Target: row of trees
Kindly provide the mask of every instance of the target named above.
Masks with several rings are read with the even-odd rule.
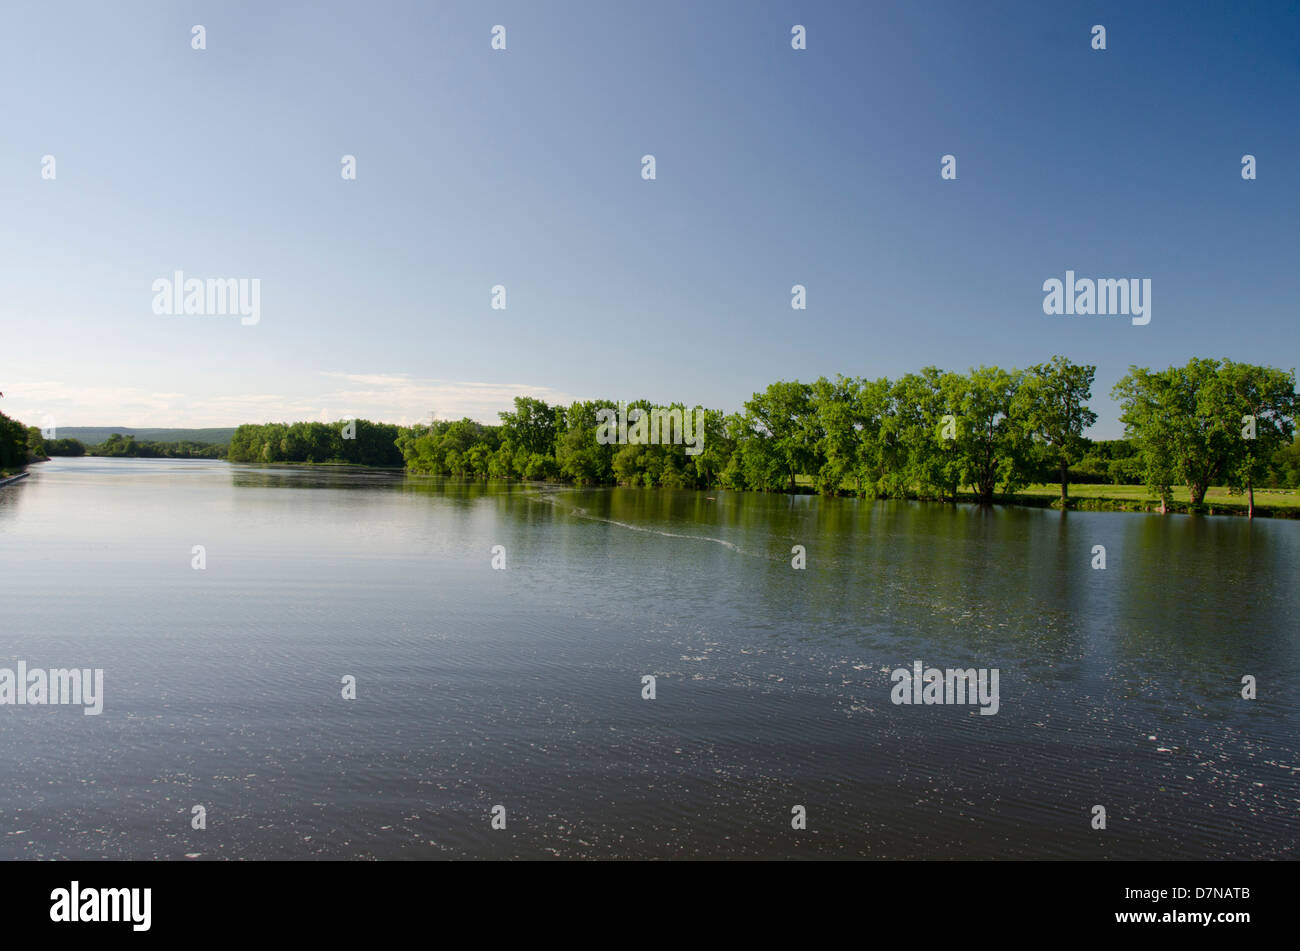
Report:
[[[55,439],[42,439],[43,450],[46,457],[78,457],[86,455],[88,451],[86,445],[77,439],[67,437]]]
[[[115,457],[166,458],[225,458],[226,447],[218,444],[190,441],[165,442],[136,439],[133,435],[111,434],[104,442],[88,446],[78,439],[72,438],[44,439],[39,429],[28,431],[35,434],[29,441],[32,446],[41,446],[43,457],[80,457],[85,455]]]
[[[103,443],[88,447],[73,439],[45,442],[47,455],[74,456],[88,454],[94,456],[156,458],[222,458],[225,454],[225,447],[214,444],[189,441],[163,442],[147,440],[136,440],[135,436],[112,433]]]
[[[617,403],[605,400],[576,402],[568,406],[553,406],[532,397],[517,397],[514,411],[501,413],[501,424],[493,427],[467,419],[436,422],[406,430],[398,440],[407,468],[414,472],[480,478],[514,478],[536,480],[561,480],[590,485],[615,483],[671,487],[704,487],[719,484],[720,474],[735,446],[722,412],[702,409],[704,421],[700,453],[688,453],[686,444],[618,444],[599,440],[600,411],[621,411]],[[683,417],[692,410],[680,404],[657,408],[647,401],[636,401],[622,408],[629,416],[658,409],[676,410]]]
[[[1193,505],[1200,505],[1210,484],[1224,484],[1253,496],[1254,485],[1300,485],[1300,451],[1294,443],[1295,373],[1229,361],[1199,360],[1160,372],[1135,367],[1113,390],[1123,409],[1127,439],[1093,442],[1082,435],[1097,419],[1088,406],[1096,368],[1057,357],[1022,371],[983,366],[963,375],[930,367],[894,380],[845,377],[774,383],[745,403],[744,412],[728,415],[706,409],[703,451],[692,456],[683,445],[614,445],[597,441],[598,410],[617,408],[612,401],[594,401],[554,407],[534,398],[519,398],[497,427],[469,420],[441,421],[403,431],[397,442],[410,471],[487,478],[560,479],[586,484],[624,484],[790,491],[803,475],[822,494],[955,499],[964,488],[984,503],[1035,482],[1056,481],[1065,502],[1072,482],[1144,483],[1167,504],[1174,484],[1187,485]],[[640,401],[628,406],[648,413],[652,404]]]
[[[517,398],[514,412],[502,413],[500,427],[468,421],[440,422],[407,431],[397,442],[411,471],[491,478],[563,479],[586,484],[618,483],[678,487],[723,487],[766,491],[795,489],[799,475],[810,476],[821,493],[955,498],[962,486],[969,486],[981,500],[991,501],[996,490],[1011,491],[1051,471],[1057,474],[1067,496],[1071,465],[1090,444],[1081,434],[1096,418],[1086,406],[1094,370],[1059,358],[1024,372],[983,367],[964,375],[929,368],[896,381],[843,377],[811,383],[777,382],[745,403],[745,412],[729,415],[705,409],[702,451],[691,455],[682,444],[602,444],[597,438],[598,410],[618,408],[610,401],[583,402],[557,408],[532,398]],[[656,407],[645,401],[630,404],[627,410],[647,412]],[[689,412],[679,404],[665,408]]]
[[[71,438],[47,439],[39,427],[25,427],[20,423],[0,413],[0,469],[13,469],[20,468],[30,462],[47,460],[51,457],[110,456],[149,457],[222,458],[226,451],[225,446],[194,442],[173,442],[137,441],[134,436],[113,433],[104,443],[88,447],[79,440]]]
[[[1300,485],[1300,448],[1294,443],[1295,372],[1218,360],[1192,360],[1187,366],[1155,371],[1136,367],[1114,388],[1127,438],[1096,443],[1082,435],[1097,419],[1088,406],[1096,368],[1059,357],[1023,370],[981,367],[962,374],[929,367],[894,380],[847,377],[773,383],[745,403],[741,414],[636,401],[625,408],[630,416],[656,409],[703,414],[702,445],[693,453],[683,443],[621,444],[600,439],[602,410],[620,410],[613,401],[589,401],[560,406],[521,396],[496,426],[465,419],[404,428],[365,421],[240,426],[230,443],[229,458],[237,462],[344,462],[368,465],[404,465],[409,471],[474,478],[560,480],[578,483],[793,491],[804,476],[820,494],[955,499],[965,490],[984,503],[1037,482],[1056,481],[1064,504],[1072,482],[1144,483],[1167,505],[1174,485],[1187,485],[1193,505],[1200,505],[1210,484],[1225,484],[1252,496],[1255,485]]]
[[[397,425],[358,420],[332,422],[300,422],[291,424],[271,423],[260,425],[242,425],[233,433],[227,452],[228,459],[233,462],[271,463],[276,462],[311,463],[335,463],[384,467],[401,467],[405,460],[396,443],[403,430]]]
[[[735,429],[739,453],[725,471],[750,488],[794,487],[797,474],[810,475],[818,492],[834,495],[846,488],[862,496],[955,498],[965,486],[982,502],[991,502],[996,491],[1011,492],[1054,474],[1066,500],[1073,465],[1090,445],[1082,434],[1097,418],[1087,406],[1095,369],[1057,358],[1022,371],[983,366],[964,375],[929,367],[896,380],[840,377],[833,381],[775,383],[748,401]]]

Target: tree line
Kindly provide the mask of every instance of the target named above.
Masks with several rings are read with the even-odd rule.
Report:
[[[165,442],[135,439],[133,435],[112,434],[102,443],[88,446],[80,440],[72,438],[46,438],[40,427],[32,426],[28,427],[0,412],[0,470],[4,471],[20,469],[33,462],[45,461],[52,457],[117,456],[152,458],[225,458],[226,446],[194,441]]]
[[[403,429],[396,425],[358,419],[331,423],[313,422],[249,424],[239,426],[233,434],[227,449],[227,458],[232,462],[255,463],[273,463],[280,462],[326,464],[330,463],[387,467],[401,467],[405,462],[397,444]]]
[[[1098,418],[1088,406],[1096,369],[1058,357],[1022,370],[983,366],[960,374],[931,366],[895,379],[858,377],[776,382],[747,400],[739,413],[638,401],[625,405],[603,399],[555,406],[533,397],[518,397],[496,425],[465,419],[403,427],[364,420],[238,426],[226,453],[232,463],[335,463],[406,468],[409,472],[470,478],[563,481],[578,484],[795,491],[805,488],[825,495],[956,500],[963,492],[984,503],[1036,483],[1057,482],[1064,505],[1073,483],[1143,484],[1167,507],[1175,485],[1185,485],[1196,508],[1212,484],[1253,495],[1254,487],[1300,487],[1300,446],[1295,439],[1295,373],[1227,360],[1193,359],[1187,365],[1158,371],[1135,367],[1113,388],[1125,429],[1124,439],[1093,441],[1082,435]],[[680,443],[618,443],[601,438],[603,411],[623,408],[632,417],[653,411],[703,412],[703,444],[695,455]],[[156,449],[117,435],[90,452],[111,455],[153,454]],[[5,464],[5,437],[24,445],[22,425],[0,427],[0,464]],[[196,445],[176,447],[175,454],[220,451]]]
[[[137,440],[134,435],[111,434],[101,444],[85,447],[76,439],[58,440],[62,445],[52,445],[47,442],[48,455],[79,455],[86,454],[94,456],[154,458],[224,458],[226,450],[224,446],[193,441],[178,441],[168,442],[148,440]]]
[[[560,480],[578,483],[794,491],[802,475],[819,494],[955,500],[963,489],[984,503],[1037,482],[1057,482],[1064,504],[1072,482],[1143,483],[1167,505],[1174,485],[1187,485],[1194,506],[1200,506],[1211,483],[1253,494],[1254,486],[1300,486],[1300,453],[1294,441],[1295,372],[1227,361],[1194,359],[1187,366],[1158,371],[1134,367],[1112,391],[1121,406],[1126,439],[1093,442],[1082,435],[1098,418],[1088,407],[1096,368],[1059,357],[1023,370],[980,367],[963,374],[928,367],[895,380],[846,377],[773,383],[747,401],[741,414],[704,410],[704,449],[694,456],[677,444],[603,444],[597,437],[599,410],[618,408],[613,401],[576,402],[566,408],[521,396],[496,426],[465,419],[405,428],[396,441],[409,471],[467,477]],[[648,412],[653,404],[640,400],[627,408]]]
[[[33,427],[29,432],[29,441],[33,454],[39,452],[38,458],[91,456],[157,458],[225,458],[226,447],[221,445],[194,441],[176,441],[170,442],[146,440],[137,440],[134,435],[124,435],[113,432],[103,443],[87,445],[76,438],[45,439],[38,428]]]

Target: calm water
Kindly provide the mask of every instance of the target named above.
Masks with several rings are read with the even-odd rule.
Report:
[[[222,462],[82,459],[40,464],[26,481],[0,489],[1,666],[104,668],[105,712],[93,718],[76,707],[0,706],[0,858],[870,857],[875,858],[1292,858],[1300,835],[1300,641],[1294,620],[1300,523],[887,503],[730,493],[459,484],[392,474],[230,466]],[[937,667],[999,668],[1001,711],[982,717],[975,706],[894,706],[889,671],[919,660]],[[1258,678],[1259,700],[1240,699],[1242,674]],[[807,806],[808,830],[790,829],[792,805]],[[1108,829],[1090,829],[1092,805],[1107,807]],[[207,830],[190,829],[192,805],[206,806]],[[792,570],[790,548],[807,547],[807,570]],[[1092,546],[1106,546],[1107,570],[1091,570]],[[657,699],[641,699],[644,674],[657,676]],[[192,570],[192,546],[205,545],[207,570]],[[492,546],[505,545],[507,570],[492,570]],[[489,811],[505,805],[507,829],[492,830]],[[357,700],[341,699],[343,675],[356,677]]]

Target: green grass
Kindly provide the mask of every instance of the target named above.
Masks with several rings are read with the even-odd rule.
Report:
[[[1069,491],[1071,509],[1108,511],[1159,511],[1160,500],[1140,485],[1070,484]],[[1290,518],[1300,518],[1300,490],[1256,488],[1254,495],[1256,515]],[[1035,506],[1059,505],[1060,485],[1051,483],[1031,485],[1008,497],[999,495],[996,500],[1000,504],[1021,504]],[[1216,514],[1246,514],[1249,507],[1245,493],[1233,494],[1225,487],[1214,487],[1208,490],[1203,505],[1203,511]],[[1175,487],[1173,491],[1172,512],[1186,511],[1190,503],[1190,495],[1186,487]],[[810,476],[800,476],[796,480],[798,487],[809,488],[814,483]],[[969,492],[961,492],[961,501],[974,501]],[[843,490],[852,493],[853,485],[846,483]]]
[[[1148,500],[1157,505],[1159,501],[1143,485],[1070,484],[1069,489],[1070,498],[1098,498],[1136,500]],[[1256,506],[1300,508],[1300,489],[1273,489],[1257,488],[1254,493]],[[1205,501],[1206,505],[1223,504],[1238,504],[1244,507],[1248,503],[1245,493],[1233,494],[1225,487],[1214,487],[1207,491]],[[1030,486],[1022,490],[1020,494],[1060,497],[1060,484],[1043,484]],[[1174,501],[1184,504],[1190,502],[1190,495],[1186,487],[1175,487],[1173,491]]]
[[[1068,487],[1073,508],[1108,508],[1150,510],[1159,510],[1159,499],[1143,486],[1131,485],[1078,484]],[[1258,515],[1274,515],[1282,517],[1300,517],[1300,490],[1257,488],[1254,493],[1255,510]],[[1225,487],[1212,487],[1207,491],[1203,504],[1207,511],[1229,514],[1245,514],[1248,507],[1248,499],[1245,493],[1233,494]],[[1059,499],[1060,484],[1031,485],[1016,494],[1035,499]],[[1186,487],[1175,487],[1172,493],[1175,510],[1183,509],[1190,504],[1190,495]]]

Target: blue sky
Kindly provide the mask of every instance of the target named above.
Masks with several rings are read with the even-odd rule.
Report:
[[[893,377],[922,367],[1025,366],[1058,354],[1097,366],[1094,436],[1120,435],[1109,388],[1133,364],[1161,367],[1208,355],[1293,368],[1300,336],[1300,8],[1294,3],[723,3],[533,2],[521,3],[11,3],[0,31],[0,247],[5,277],[0,304],[0,409],[30,424],[196,426],[359,415],[396,422],[467,415],[488,421],[514,397],[678,400],[732,410],[771,381],[842,374]],[[1042,282],[1070,269],[1082,277],[1152,279],[1152,320],[1044,316]],[[189,277],[260,279],[261,320],[153,314],[151,282],[180,269]],[[957,156],[957,181],[940,180],[941,155]],[[791,310],[790,287],[807,286],[808,310]],[[658,179],[642,181],[640,157],[655,154]],[[791,25],[806,26],[808,49],[791,50]],[[1258,158],[1258,180],[1241,180],[1244,153]],[[1107,27],[1107,50],[1090,49],[1092,25]],[[342,155],[357,156],[357,180],[341,179]],[[507,50],[489,48],[494,24],[507,27]],[[192,25],[206,26],[207,50],[191,50]],[[507,287],[507,310],[489,307],[494,284]],[[55,156],[57,178],[41,179],[42,156]]]

